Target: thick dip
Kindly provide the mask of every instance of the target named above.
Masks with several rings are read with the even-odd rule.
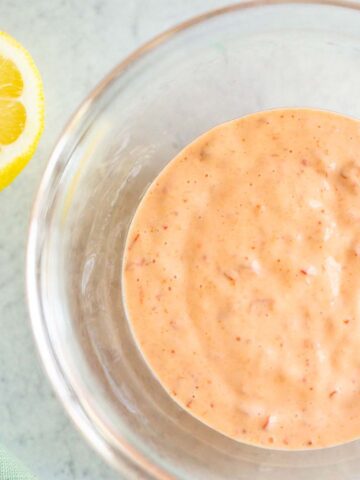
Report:
[[[128,314],[137,342],[151,368],[169,394],[181,405],[204,423],[234,439],[266,447],[292,449],[317,448],[345,442],[360,437],[360,122],[321,110],[287,109],[257,113],[219,126],[198,138],[171,161],[150,187],[136,212],[127,240],[123,277]]]

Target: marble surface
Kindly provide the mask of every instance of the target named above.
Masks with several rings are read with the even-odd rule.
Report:
[[[54,143],[67,119],[90,89],[120,60],[144,41],[166,28],[197,13],[230,3],[223,0],[131,0],[89,0],[85,2],[66,0],[35,0],[28,2],[21,0],[0,0],[0,30],[5,30],[17,38],[30,50],[43,76],[47,103],[46,128],[39,148],[31,163],[17,180],[0,195],[0,441],[15,453],[41,480],[107,480],[119,478],[90,448],[69,420],[51,389],[39,362],[30,329],[24,291],[24,264],[26,239],[31,206],[41,176]]]

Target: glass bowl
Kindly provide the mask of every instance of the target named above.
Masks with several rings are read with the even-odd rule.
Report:
[[[162,167],[183,147],[200,134],[219,123],[259,110],[291,106],[315,107],[360,117],[360,4],[339,1],[307,2],[258,1],[238,4],[202,15],[170,30],[143,46],[113,70],[80,107],[66,128],[54,150],[41,183],[31,219],[27,260],[27,291],[33,331],[47,373],[66,409],[90,443],[122,473],[124,478],[205,480],[228,479],[354,479],[360,477],[360,442],[311,451],[281,451],[248,446],[227,438],[205,426],[182,409],[165,393],[144,362],[131,334],[124,310],[121,279],[123,249],[130,221],[143,194]]]

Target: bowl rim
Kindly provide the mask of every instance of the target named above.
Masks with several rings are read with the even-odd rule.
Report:
[[[42,303],[42,291],[38,275],[41,256],[41,239],[39,235],[40,229],[46,226],[46,213],[54,188],[71,158],[62,161],[61,156],[69,140],[89,112],[95,100],[99,99],[116,79],[130,67],[147,54],[185,30],[219,16],[240,10],[246,10],[265,6],[286,5],[317,5],[331,6],[360,11],[360,2],[349,0],[245,0],[198,14],[169,28],[138,47],[114,67],[83,100],[67,122],[55,143],[39,185],[30,215],[26,253],[26,295],[31,327],[41,364],[59,400],[77,428],[93,448],[111,465],[120,473],[128,471],[139,474],[145,479],[154,480],[173,480],[174,478],[158,466],[152,463],[127,442],[117,437],[117,442],[111,442],[111,434],[94,422],[84,403],[71,384],[65,373],[53,347],[47,327],[47,322]]]

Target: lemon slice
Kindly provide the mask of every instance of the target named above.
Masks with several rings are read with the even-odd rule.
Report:
[[[6,187],[20,172],[28,162],[34,153],[44,127],[44,98],[42,81],[38,70],[29,53],[14,39],[4,32],[0,32],[0,190]]]

